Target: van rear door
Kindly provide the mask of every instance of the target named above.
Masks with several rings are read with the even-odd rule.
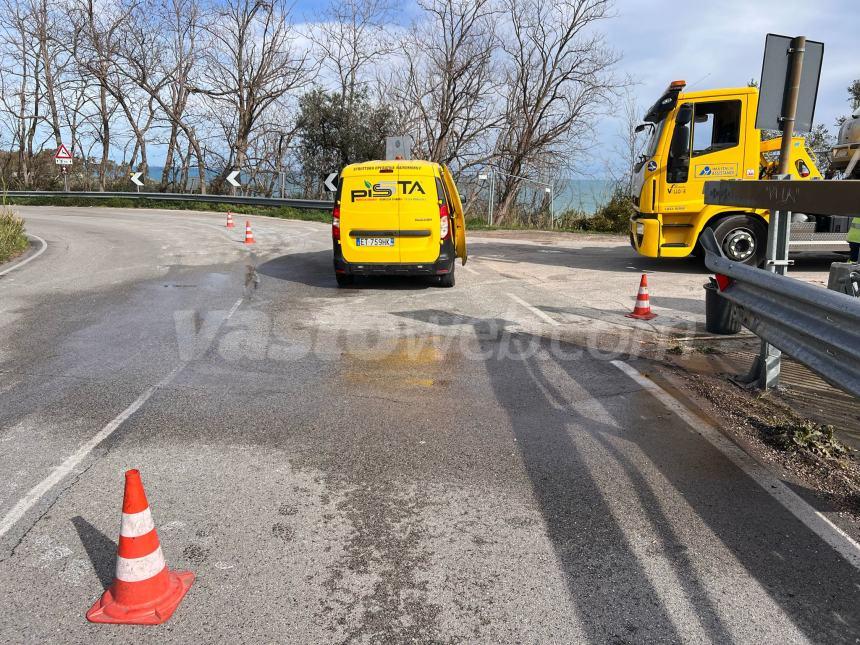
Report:
[[[467,258],[465,218],[461,199],[452,176],[447,166],[442,165],[442,175],[445,187],[451,199],[452,211],[454,241],[455,245],[456,256],[461,258],[462,264],[465,265]]]
[[[434,263],[438,257],[440,250],[439,196],[437,192],[434,165],[401,163],[398,168],[398,193],[400,200],[400,262],[410,264]]]
[[[348,169],[343,176],[340,209],[341,247],[344,259],[351,263],[400,263],[399,212],[399,199],[397,181],[397,173],[393,167],[376,163],[359,165]]]

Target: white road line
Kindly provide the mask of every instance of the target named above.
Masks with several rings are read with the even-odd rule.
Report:
[[[127,420],[147,402],[156,391],[170,383],[190,361],[183,361],[172,370],[158,383],[148,388],[133,402],[53,471],[42,481],[34,487],[5,515],[0,523],[0,537],[4,536],[23,516],[39,502],[41,498],[75,469],[97,446],[111,435]],[[241,299],[236,301],[222,323],[227,321],[232,316],[242,303]]]
[[[539,309],[531,305],[522,299],[515,295],[507,292],[508,297],[509,297],[516,302],[526,308],[538,317],[549,324],[559,326],[561,323]]]
[[[763,466],[723,435],[715,427],[696,416],[682,403],[653,381],[625,362],[614,360],[612,364],[640,385],[679,417],[756,482],[768,493],[805,525],[831,546],[845,559],[860,571],[860,545],[846,533],[795,493]]]
[[[39,236],[28,234],[28,236],[37,240],[41,245],[40,249],[30,256],[8,268],[0,272],[0,276],[3,276],[13,271],[22,267],[38,257],[47,249],[47,242]]]
[[[467,265],[462,265],[462,269],[475,275],[480,275],[480,273],[471,267]]]

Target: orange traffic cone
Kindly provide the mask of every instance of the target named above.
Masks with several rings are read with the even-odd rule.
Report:
[[[255,244],[255,239],[251,228],[250,221],[246,221],[245,233],[245,237],[244,244]]]
[[[90,622],[125,624],[160,624],[169,619],[194,581],[195,575],[190,572],[170,571],[166,566],[138,469],[125,472],[125,486],[121,527],[114,580],[111,586],[85,615]]]
[[[648,290],[647,275],[643,273],[641,278],[635,306],[633,312],[625,315],[626,317],[643,320],[649,320],[657,316],[651,312]]]
[[[227,215],[226,228],[231,229],[235,227],[232,212],[228,211]]]

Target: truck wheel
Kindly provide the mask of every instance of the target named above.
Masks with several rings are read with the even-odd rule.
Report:
[[[338,287],[346,287],[352,285],[354,282],[354,276],[347,274],[336,273],[335,275]]]
[[[440,287],[446,288],[450,288],[455,286],[455,277],[453,263],[451,270],[449,273],[438,276],[438,283]]]
[[[757,267],[764,257],[767,237],[767,229],[764,223],[756,217],[745,215],[734,215],[721,220],[711,226],[717,242],[728,259]]]

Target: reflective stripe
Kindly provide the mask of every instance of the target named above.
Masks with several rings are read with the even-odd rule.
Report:
[[[146,534],[153,530],[154,525],[150,510],[151,509],[147,508],[140,512],[131,514],[123,513],[122,518],[120,535],[124,537],[135,538]]]
[[[116,564],[116,571],[115,575],[116,579],[126,582],[137,582],[149,579],[156,575],[166,566],[160,545],[155,551],[144,557],[129,559],[118,556]]]

